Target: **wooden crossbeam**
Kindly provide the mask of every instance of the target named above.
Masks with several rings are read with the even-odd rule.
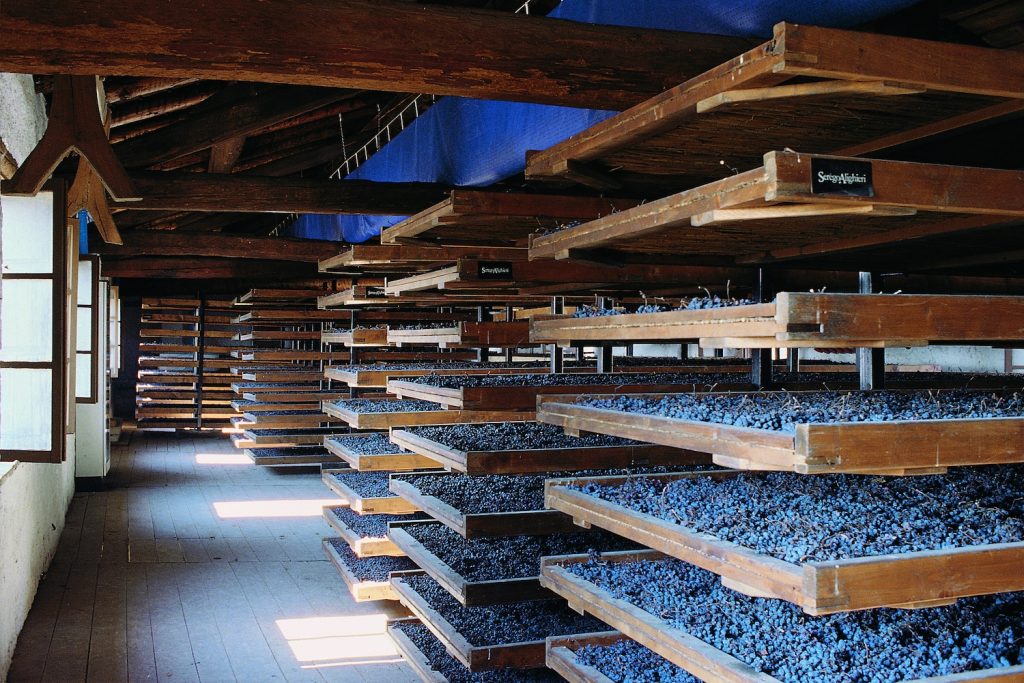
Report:
[[[127,234],[123,246],[92,245],[91,251],[104,256],[123,257],[152,256],[174,257],[181,256],[215,257],[238,259],[262,259],[308,263],[315,263],[326,254],[333,253],[337,248],[337,243],[327,241],[234,235],[210,234],[189,234],[187,238],[177,234],[155,231],[135,231]]]
[[[229,173],[234,167],[240,156],[246,140],[246,135],[239,135],[214,144],[211,148],[208,170],[211,173]]]
[[[140,256],[136,257],[106,257],[103,262],[105,276],[120,278],[213,279],[237,279],[247,281],[259,278],[276,280],[294,277],[307,277],[315,274],[315,269],[307,263],[284,263],[278,260],[261,260],[188,256],[178,257],[158,257]]]
[[[628,107],[750,47],[750,39],[591,24],[462,7],[410,4],[401,0],[341,0],[325,3],[314,0],[273,0],[255,5],[244,0],[183,0],[170,4],[116,0],[99,4],[85,0],[5,0],[0,11],[0,29],[6,38],[0,46],[0,71],[27,73],[84,73],[286,83],[413,93],[428,93],[608,109]]]
[[[135,171],[130,176],[141,197],[141,201],[116,204],[118,208],[137,210],[201,211],[214,212],[299,212],[345,214],[400,215],[413,213],[438,201],[449,188],[443,185],[424,183],[379,183],[370,181],[287,178],[274,178],[233,174],[202,174],[178,172],[151,172]]]

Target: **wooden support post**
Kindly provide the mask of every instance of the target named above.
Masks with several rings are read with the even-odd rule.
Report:
[[[686,360],[689,356],[689,347],[688,343],[682,342],[680,346],[678,354],[678,358],[681,360]]]
[[[772,349],[754,349],[751,354],[752,361],[751,376],[751,382],[757,389],[766,390],[770,388],[772,383]],[[763,303],[769,302],[774,294],[773,286],[769,272],[764,268],[758,268],[755,277],[754,300]]]
[[[884,348],[857,348],[856,353],[856,360],[861,390],[880,390],[884,388],[885,359]],[[870,294],[873,290],[874,281],[881,278],[870,272],[859,272],[859,292],[863,294]]]
[[[614,347],[605,345],[598,347],[597,366],[597,373],[605,373],[612,372],[613,362],[613,355]]]
[[[787,349],[787,370],[794,373],[799,371],[799,348],[795,347]]]
[[[550,373],[562,373],[564,369],[564,358],[563,349],[556,344],[553,344],[550,352]],[[551,313],[554,315],[561,315],[564,311],[564,297],[554,296],[551,300]]]
[[[514,309],[512,306],[505,306],[505,322],[514,322],[515,318]],[[505,349],[505,362],[511,364],[514,358],[515,349],[510,347]]]

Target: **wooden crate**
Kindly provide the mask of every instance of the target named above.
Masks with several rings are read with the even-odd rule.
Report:
[[[271,448],[264,447],[254,448],[250,447],[245,450],[245,455],[251,459],[255,465],[275,467],[288,466],[303,466],[327,464],[334,464],[339,461],[335,456],[319,446],[298,446]]]
[[[347,468],[344,469],[322,469],[322,479],[326,486],[343,500],[354,511],[360,514],[408,514],[419,511],[417,507],[405,499],[397,495],[393,496],[371,498],[363,497],[331,475],[341,472],[352,471]]]
[[[346,541],[353,552],[359,557],[386,556],[405,556],[404,552],[390,539],[386,537],[364,537],[359,535],[330,512],[334,508],[348,508],[347,505],[324,506],[323,511],[324,520],[338,536]]]
[[[392,442],[440,464],[447,470],[462,472],[472,475],[542,473],[552,471],[570,471],[575,470],[667,465],[687,465],[711,462],[709,455],[664,446],[641,443],[629,446],[600,446],[552,449],[519,449],[508,451],[461,451],[406,430],[394,429],[391,433]]]
[[[586,495],[565,485],[577,481],[592,481],[611,486],[627,481],[628,476],[549,480],[545,487],[545,505],[571,516],[579,525],[594,525],[720,575],[726,586],[753,596],[778,598],[794,603],[812,615],[885,607],[913,608],[953,603],[959,597],[1024,590],[1024,575],[1018,570],[1024,560],[1024,542],[987,545],[794,564],[709,535]],[[733,471],[660,475],[638,475],[664,480],[701,477],[723,478],[741,474]]]
[[[394,379],[388,381],[387,391],[401,398],[418,399],[437,403],[451,409],[504,411],[511,410],[529,411],[535,409],[538,395],[563,395],[603,393],[610,394],[661,393],[706,391],[710,385],[697,383],[640,384],[630,382],[630,373],[623,373],[621,384],[573,384],[542,386],[471,386],[455,388]],[[738,383],[727,385],[714,385],[722,389],[748,390],[753,388],[752,383]]]
[[[437,468],[437,464],[432,459],[416,453],[401,453],[397,447],[395,453],[367,455],[355,452],[336,441],[327,438],[324,443],[324,447],[357,471],[406,471]],[[347,434],[345,438],[367,438],[371,435]]]
[[[509,668],[538,668],[544,666],[544,641],[534,641],[485,646],[472,646],[464,637],[401,578],[395,577],[391,582],[398,599],[445,645],[446,649],[468,669],[475,672]]]
[[[587,555],[546,558],[542,560],[542,583],[569,601],[577,611],[589,613],[646,647],[701,679],[739,683],[779,683],[778,679],[756,670],[749,665],[680,630],[670,628],[665,621],[623,600],[617,599],[609,592],[566,571],[563,567],[568,564],[587,561]],[[923,679],[916,683],[951,683],[963,681],[1020,681],[1024,675],[1024,665]],[[657,560],[662,555],[653,551],[606,553],[601,556],[603,560],[609,562],[623,562],[639,559]]]
[[[624,634],[613,631],[597,633],[585,634],[576,636],[552,637],[546,639],[546,666],[555,671],[570,683],[613,683],[613,681],[595,668],[581,663],[577,659],[575,652],[583,647],[590,646],[608,646],[628,638]]]
[[[528,320],[513,322],[461,322],[451,327],[420,329],[388,329],[388,343],[400,347],[404,345],[436,345],[441,348],[470,347],[507,347],[528,346],[530,341]]]
[[[473,423],[532,420],[535,416],[534,412],[477,411],[469,410],[446,410],[442,409],[423,411],[383,413],[359,413],[346,409],[342,400],[338,402],[324,402],[321,407],[324,413],[346,423],[354,429],[381,430],[398,427],[463,423]],[[384,401],[391,399],[374,399]]]
[[[708,347],[757,348],[799,347],[823,348],[919,346],[934,342],[965,342],[990,343],[1000,340],[1009,341],[1024,338],[1024,297],[965,295],[905,295],[780,292],[773,303],[744,305],[716,309],[580,318],[533,319],[530,338],[537,343],[555,343],[563,345],[582,342],[695,340]]]
[[[1020,93],[1024,91],[1018,69],[1006,65],[1005,51],[804,25],[777,23],[772,39],[671,89],[599,123],[543,151],[528,155],[525,172],[527,179],[573,182],[611,193],[624,188],[662,190],[720,178],[729,171],[721,160],[742,171],[756,165],[758,150],[788,146],[803,152],[861,155],[967,125],[1021,111]],[[912,55],[928,54],[931,60],[912,59]]]
[[[794,435],[783,432],[601,409],[576,404],[579,397],[551,397],[539,398],[538,421],[563,427],[570,433],[591,432],[611,435],[712,454],[715,464],[740,469],[792,471],[803,475],[832,472],[894,474],[939,472],[948,467],[1020,462],[1024,461],[1024,418],[947,419],[856,423],[798,424]],[[657,399],[664,395],[652,394],[641,397]]]
[[[436,520],[443,523],[467,539],[485,537],[528,535],[546,535],[556,533],[569,533],[578,530],[571,517],[554,510],[540,510],[493,513],[464,513],[438,498],[423,493],[408,482],[392,477],[390,481],[390,490],[416,508],[423,511]],[[446,473],[436,473],[440,477]]]
[[[324,538],[322,544],[325,554],[341,577],[352,596],[356,602],[365,602],[381,600],[396,601],[400,599],[389,581],[385,582],[361,581],[354,575],[343,559],[332,546],[329,538]]]
[[[458,600],[461,605],[469,607],[496,604],[550,599],[554,597],[547,589],[541,587],[539,577],[534,577],[480,581],[469,581],[455,571],[408,533],[407,528],[411,527],[438,524],[434,521],[393,522],[389,528],[388,537],[392,542],[422,569]]]

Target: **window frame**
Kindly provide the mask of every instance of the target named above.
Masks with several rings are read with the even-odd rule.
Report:
[[[0,273],[0,297],[2,297],[2,283],[6,280],[49,280],[52,284],[52,321],[51,356],[49,361],[0,361],[0,368],[23,369],[44,369],[50,371],[51,401],[50,426],[51,434],[49,450],[8,449],[0,448],[0,461],[17,461],[43,463],[61,463],[66,457],[66,432],[68,409],[67,394],[68,382],[67,359],[67,267],[69,247],[67,236],[66,197],[66,183],[52,179],[40,191],[52,193],[52,213],[53,249],[50,273]]]
[[[78,255],[79,266],[76,270],[78,277],[74,301],[76,310],[75,351],[75,375],[80,371],[80,363],[87,355],[90,374],[90,382],[89,393],[84,396],[79,396],[77,390],[77,381],[74,385],[76,404],[95,404],[98,400],[98,385],[100,372],[106,372],[106,367],[100,367],[99,361],[101,354],[98,348],[99,340],[99,321],[97,317],[99,306],[100,258],[96,255]],[[78,342],[77,317],[83,308],[90,309],[90,349],[86,352],[78,348]],[[79,302],[81,281],[80,276],[81,271],[80,264],[84,261],[91,262],[91,271],[89,303],[83,304]]]

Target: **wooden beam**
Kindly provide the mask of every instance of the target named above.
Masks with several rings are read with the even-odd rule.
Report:
[[[217,257],[240,259],[259,259],[314,263],[337,251],[338,243],[329,241],[231,235],[201,234],[178,235],[173,233],[150,231],[138,231],[127,234],[124,245],[119,247],[102,244],[92,245],[91,252],[106,256],[124,257],[155,256],[175,257],[180,256]]]
[[[192,279],[218,279],[237,278],[250,281],[257,277],[278,280],[291,277],[308,277],[315,274],[315,266],[303,263],[286,263],[276,260],[256,260],[202,257],[104,257],[103,262],[104,276],[135,279],[139,278]]]
[[[249,96],[252,85],[236,86],[241,89],[237,97],[214,107],[207,108],[201,113],[147,135],[138,137],[117,146],[117,155],[127,167],[147,167],[208,148],[215,144],[253,133],[266,127],[342,99],[349,93],[337,90],[316,88],[267,88],[254,96]]]
[[[18,168],[18,164],[15,158],[9,151],[0,137],[0,179],[8,180],[14,176]]]
[[[148,119],[157,116],[189,108],[205,101],[223,88],[222,84],[214,82],[201,82],[184,88],[167,91],[121,103],[111,107],[111,127],[115,128]]]
[[[121,208],[137,210],[168,210],[179,211],[311,213],[387,215],[406,215],[414,213],[443,199],[450,187],[428,183],[380,183],[369,181],[261,177],[225,174],[206,174],[163,172],[134,172],[130,176],[142,197],[141,201],[118,204]]]
[[[208,168],[209,173],[229,173],[234,167],[238,160],[247,139],[245,135],[241,135],[216,143],[211,147]]]
[[[138,3],[116,0],[99,4],[85,0],[5,0],[0,11],[0,28],[5,38],[0,48],[0,71],[42,74],[64,73],[103,74],[252,81],[450,95],[620,110],[660,92],[752,46],[750,39],[589,24],[488,10],[407,3],[401,0],[342,0],[326,3],[315,0],[270,0],[256,5],[242,0],[183,0],[173,3]]]

